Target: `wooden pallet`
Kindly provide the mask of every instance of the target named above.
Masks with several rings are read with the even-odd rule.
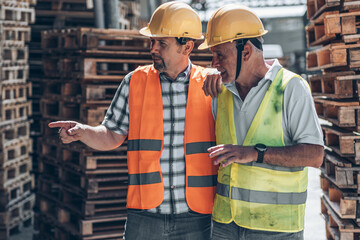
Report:
[[[0,150],[3,151],[12,145],[18,144],[18,143],[29,139],[30,129],[30,121],[22,121],[24,122],[20,122],[7,125],[0,127]]]
[[[28,227],[32,226],[34,213],[31,211],[32,212],[28,212],[28,214],[24,216],[25,217],[16,221],[15,221],[6,227],[4,228],[0,228],[0,240],[8,240],[12,239],[10,237],[22,231],[24,227]]]
[[[66,82],[62,81],[54,81],[46,83],[44,93],[44,97],[51,99],[60,101],[66,99],[66,101],[73,102],[88,104],[105,104],[109,105],[113,98],[119,85],[118,83],[113,83],[91,84],[81,84],[77,81]]]
[[[329,69],[341,67],[348,69],[349,68],[358,68],[360,65],[359,56],[358,58],[359,52],[360,44],[351,44],[347,45],[343,43],[336,43],[332,44],[329,44],[319,49],[306,53],[307,71],[314,71],[322,69]]]
[[[315,38],[315,40],[311,46],[315,46],[319,43],[325,42],[329,42],[329,40],[334,39],[336,34],[340,35],[345,43],[354,43],[359,42],[360,35],[356,33],[358,33],[358,27],[360,23],[359,21],[360,11],[355,12],[341,13],[324,13],[323,19],[315,21],[314,24],[318,23],[317,27],[319,32],[320,38]]]
[[[1,100],[2,104],[14,104],[26,102],[31,96],[32,94],[32,89],[30,81],[29,83],[9,84],[2,84],[1,87]]]
[[[102,29],[92,28],[67,28],[69,29],[42,31],[42,40],[41,44],[44,51],[52,51],[56,50],[60,51],[69,50],[96,50],[101,51],[105,54],[110,51],[123,51],[130,52],[134,51],[138,53],[141,52],[146,52],[149,56],[150,39],[142,35],[137,31],[133,30]]]
[[[60,10],[67,11],[93,11],[93,4],[91,1],[83,0],[37,0],[37,6],[36,4],[37,9],[45,10],[62,11]]]
[[[128,178],[127,174],[117,174],[109,175],[111,174],[101,175],[94,175],[94,176],[82,174],[72,169],[63,166],[61,173],[61,181],[65,186],[81,193],[88,199],[95,199],[114,198],[124,196],[124,193],[127,192],[127,182]]]
[[[309,83],[311,90],[313,96],[325,96],[329,98],[337,99],[346,98],[354,98],[359,96],[356,90],[358,79],[360,83],[360,75],[355,75],[355,72],[351,71],[345,72],[334,72],[317,75],[313,75],[309,76]]]
[[[60,225],[58,222],[54,222],[54,218],[50,218],[43,214],[35,213],[34,224],[34,228],[40,232],[35,234],[34,233],[33,239],[40,240],[70,240],[68,239],[74,240],[78,240],[79,238],[70,233],[65,231]]]
[[[3,46],[8,46],[8,47],[12,46],[19,47],[23,47],[25,46],[25,42],[29,42],[31,39],[30,40],[31,28],[28,26],[10,26],[0,22],[0,45]]]
[[[26,121],[31,114],[32,113],[31,104],[31,101],[15,104],[0,104],[0,126],[2,126],[22,121]]]
[[[360,220],[360,216],[357,210],[359,203],[360,198],[356,192],[350,190],[346,190],[340,189],[335,185],[325,176],[322,174],[320,178],[321,182],[321,187],[324,193],[323,197],[331,207],[332,210],[342,219],[353,219],[354,223]]]
[[[356,0],[344,0],[343,3],[343,9],[345,10],[349,10],[349,11],[353,10],[358,11],[356,10],[360,9],[360,1]]]
[[[6,168],[13,164],[13,163],[21,161],[28,158],[30,153],[32,152],[32,139],[30,138],[24,138],[26,139],[17,141],[3,149],[0,153],[0,164],[1,168]]]
[[[28,65],[25,65],[21,66],[0,66],[0,83],[5,84],[11,84],[22,83],[26,83],[29,75],[29,67]]]
[[[61,167],[61,163],[55,160],[55,162],[51,157],[45,156],[41,156],[41,154],[38,158],[38,170],[40,174],[41,174],[43,178],[54,181],[54,182],[58,182],[60,181],[59,174],[60,176]]]
[[[90,125],[95,126],[99,125],[103,120],[106,112],[109,106],[107,105],[91,105],[74,103],[61,101],[57,101],[46,99],[41,99],[40,104],[41,111],[44,118],[55,120],[62,120],[66,119],[71,120],[76,120]]]
[[[59,10],[45,10],[35,9],[36,18],[43,18],[47,19],[50,18],[71,19],[71,23],[73,20],[74,22],[80,20],[85,21],[83,20],[90,21],[94,19],[94,12],[92,11],[71,11],[65,10],[67,11]],[[66,24],[63,26],[67,26]]]
[[[13,21],[19,24],[27,24],[25,25],[31,24],[35,22],[35,9],[30,7],[28,3],[12,1],[2,1],[4,2],[0,2],[0,20],[7,21],[5,22],[12,21]]]
[[[56,209],[59,207],[66,208],[71,212],[79,216],[83,219],[93,219],[115,217],[121,217],[125,215],[127,211],[126,206],[126,192],[123,197],[103,199],[101,200],[89,200],[85,198],[78,192],[64,186],[60,186],[60,193],[61,199],[54,199],[54,197],[45,193],[39,192],[38,191],[38,195],[40,206],[39,205],[40,213],[44,214],[49,215],[55,218],[57,215]]]
[[[305,29],[306,31],[307,41],[307,45],[308,47],[319,46],[328,43],[333,40],[336,39],[336,33],[334,29],[336,25],[336,27],[340,28],[339,24],[334,22],[330,21],[334,19],[329,19],[325,17],[328,15],[335,14],[337,13],[338,15],[338,11],[334,11],[330,12],[325,12],[314,21],[309,24]]]
[[[86,174],[122,174],[127,173],[127,158],[126,153],[127,147],[125,142],[125,144],[116,149],[116,151],[108,152],[90,152],[85,149],[79,150],[75,150],[70,147],[65,146],[61,149],[60,156],[61,162],[66,166],[82,172]]]
[[[38,222],[43,222],[48,223],[44,226],[41,224],[37,224],[40,228],[41,235],[43,233],[44,240],[66,240],[70,239],[83,240],[99,240],[103,239],[114,240],[119,240],[123,238],[124,228],[125,221],[126,217],[121,217],[104,219],[86,220],[82,220],[78,217],[68,212],[64,209],[59,209],[58,212],[59,218],[55,218],[46,214],[40,214]],[[49,231],[46,227],[47,226],[54,231]],[[70,219],[72,220],[70,223]]]
[[[0,209],[5,209],[10,206],[14,204],[24,197],[31,194],[31,192],[34,187],[34,181],[33,176],[32,176],[28,173],[27,175],[20,180],[12,183],[11,185],[5,188],[0,188]]]
[[[111,199],[97,200],[89,200],[85,199],[76,192],[63,186],[62,191],[62,204],[68,209],[80,216],[84,219],[91,219],[100,218],[117,217],[126,215],[127,210],[126,205],[126,192],[124,192],[124,196]]]
[[[327,239],[349,240],[350,239],[359,239],[360,235],[360,228],[351,220],[346,219],[342,219],[336,214],[328,203],[325,198],[321,198],[321,211],[323,216],[324,216],[326,223],[326,235]]]
[[[356,166],[357,165],[353,166],[352,162],[351,162],[344,158],[340,157],[334,153],[326,151],[322,171],[328,180],[329,179],[338,187],[342,189],[354,189],[358,193],[360,193],[360,187],[357,182],[360,182],[360,167]]]
[[[336,101],[318,98],[314,98],[315,105],[316,111],[319,117],[328,121],[339,127],[353,127],[360,126],[360,110],[359,101],[352,101],[354,100],[346,101]]]
[[[69,78],[76,79],[80,79],[84,81],[91,81],[98,82],[109,81],[120,82],[125,76],[128,72],[135,70],[139,66],[148,64],[152,64],[152,59],[115,59],[93,58],[84,58],[80,57],[78,58],[72,57],[70,58],[54,57],[44,59],[44,72],[46,76],[53,77]],[[105,70],[101,67],[105,65]]]
[[[4,169],[0,169],[0,184],[2,188],[6,188],[12,185],[13,183],[18,181],[25,177],[32,169],[32,158],[30,157],[28,158],[18,162],[16,162],[10,165]]]
[[[318,17],[324,12],[326,11],[330,11],[336,9],[340,9],[341,0],[308,0],[307,3],[307,18],[311,20],[314,20]]]
[[[27,46],[23,47],[4,47],[0,46],[0,64],[1,66],[18,65],[26,65],[28,62],[29,55]]]
[[[27,196],[11,206],[9,206],[7,210],[3,212],[0,212],[0,229],[8,227],[10,225],[15,225],[12,223],[21,221],[23,219],[27,219],[27,216],[31,215],[31,213],[35,203],[35,194],[29,194],[31,195]]]
[[[356,156],[360,154],[357,150],[358,141],[360,140],[360,135],[357,134],[351,131],[335,127],[325,126],[323,124],[322,128],[324,132],[326,146],[330,148],[338,154],[343,157],[352,157]]]

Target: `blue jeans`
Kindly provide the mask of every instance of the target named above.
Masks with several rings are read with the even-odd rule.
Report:
[[[193,212],[178,214],[162,214],[150,213],[145,211],[128,209],[128,213],[125,228],[125,234],[124,239],[129,240],[209,240],[211,232],[211,214],[201,214]]]
[[[253,230],[245,228],[238,226],[234,221],[228,224],[224,224],[213,221],[212,240],[302,240],[304,239],[303,235],[303,231],[298,232],[294,233],[275,232],[267,231]]]

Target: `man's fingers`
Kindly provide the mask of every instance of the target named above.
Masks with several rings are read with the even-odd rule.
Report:
[[[217,87],[218,75],[213,75],[213,78],[211,82],[211,94],[212,98],[218,97],[217,96]]]
[[[221,145],[217,145],[209,148],[206,150],[210,153],[220,148],[222,148],[226,145],[222,144],[219,144]]]
[[[77,134],[78,134],[81,129],[79,125],[76,125],[75,127],[68,129],[67,133],[72,136],[76,135]]]
[[[221,93],[222,92],[221,83],[222,85],[222,80],[221,75],[218,79],[217,84],[217,93]]]
[[[216,165],[229,159],[233,157],[233,153],[231,152],[227,152],[222,154],[221,154],[217,156],[216,160],[214,160],[214,165]]]
[[[65,128],[69,128],[71,126],[71,122],[67,121],[58,121],[54,122],[51,122],[47,125],[51,128],[61,127]]]

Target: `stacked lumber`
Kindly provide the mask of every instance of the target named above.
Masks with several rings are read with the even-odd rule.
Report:
[[[32,192],[34,182],[30,172],[32,169],[32,160],[30,154],[32,150],[32,141],[30,138],[30,122],[27,116],[31,115],[31,102],[28,100],[31,95],[31,85],[28,81],[28,48],[25,44],[30,40],[30,29],[29,24],[34,22],[35,14],[34,10],[30,5],[34,2],[25,0],[23,1],[0,1],[0,94],[0,239],[3,240],[9,239],[10,235],[14,234],[22,230],[23,226],[30,226],[33,221],[33,208],[35,200],[35,196]]]
[[[35,23],[31,25],[32,30],[31,41],[29,44],[29,55],[30,59],[29,63],[30,67],[29,74],[29,80],[32,84],[32,107],[33,113],[32,117],[33,121],[31,125],[31,136],[34,140],[34,151],[32,155],[33,159],[33,168],[36,179],[38,175],[38,158],[36,149],[37,149],[38,138],[41,137],[41,125],[40,100],[44,93],[44,86],[48,78],[44,78],[43,65],[42,66],[43,60],[42,58],[43,52],[41,45],[41,32],[46,30],[61,29],[72,27],[95,27],[93,0],[37,0],[35,8],[36,16]],[[137,29],[145,24],[140,19],[139,3],[130,1],[119,1],[120,17],[119,22],[124,24],[120,25],[122,29]]]
[[[322,125],[326,147],[324,161],[321,171],[321,186],[323,193],[321,200],[321,210],[326,222],[326,239],[338,239],[343,240],[360,238],[360,117],[359,93],[360,87],[360,37],[359,33],[360,6],[359,1],[341,0],[307,0],[309,24],[306,29],[308,47],[312,49],[307,54],[307,71],[319,71],[313,75],[309,76],[309,83],[314,97],[315,107],[319,118],[325,120],[326,124]]]
[[[38,141],[39,174],[37,195],[39,212],[35,216],[36,222],[35,226],[39,231],[35,239],[57,240],[68,239],[80,240],[101,239],[122,239],[126,215],[127,171],[126,142],[120,147],[112,151],[102,152],[92,149],[79,142],[68,144],[62,144],[58,137],[57,129],[51,129],[46,126],[50,121],[63,120],[73,120],[92,125],[97,125],[101,123],[120,83],[128,72],[135,70],[138,66],[152,63],[149,51],[150,42],[148,38],[140,35],[138,31],[82,28],[43,31],[41,45],[44,52],[43,59],[44,73],[47,80],[43,82],[44,94],[40,101],[41,116],[41,137]],[[211,57],[209,53],[195,52],[192,57],[193,62],[205,66],[210,64]]]

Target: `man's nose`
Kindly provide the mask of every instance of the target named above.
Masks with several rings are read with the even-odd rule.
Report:
[[[216,57],[214,57],[212,58],[212,62],[211,66],[214,68],[216,68],[220,66],[219,62]]]
[[[159,51],[159,43],[158,43],[155,41],[151,44],[150,49],[150,53],[158,53]]]

